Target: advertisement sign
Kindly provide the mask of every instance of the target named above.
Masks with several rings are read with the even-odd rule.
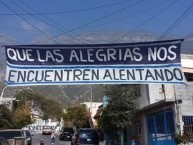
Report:
[[[181,67],[180,50],[182,39],[176,40],[158,41],[150,42],[134,43],[112,44],[99,44],[77,45],[9,45],[5,46],[7,61],[7,66],[6,81],[7,85],[17,86],[20,85],[56,85],[63,84],[61,85],[76,84],[137,84],[144,83],[142,84],[155,83],[169,83],[182,84],[186,82]]]

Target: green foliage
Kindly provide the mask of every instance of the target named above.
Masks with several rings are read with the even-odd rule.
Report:
[[[4,105],[0,105],[0,129],[13,128],[15,127],[13,119],[13,115],[11,111]]]
[[[15,123],[17,127],[17,128],[21,128],[27,126],[27,125],[32,123],[31,120],[31,115],[30,110],[28,105],[27,107],[24,103],[23,105],[19,106],[16,110],[14,114],[14,117]]]
[[[72,125],[77,127],[78,128],[88,126],[89,122],[89,114],[85,105],[81,104],[83,105],[80,105],[72,107],[67,108],[66,113],[64,116],[65,123],[66,122],[68,122],[72,124]]]
[[[128,126],[130,126],[135,115],[136,110],[135,103],[135,93],[136,89],[134,86],[124,85],[113,85],[106,89],[106,95],[109,96],[110,100],[109,104],[107,106],[103,111],[101,117],[100,117],[98,122],[99,124],[99,128],[103,129],[104,131],[105,132],[109,134],[110,138],[116,138],[116,132],[117,130],[121,130]]]
[[[190,140],[192,140],[193,139],[193,135],[191,131],[185,130],[183,134],[182,135],[178,134],[175,135],[174,140],[176,144],[182,144],[180,143],[186,144],[190,142]]]
[[[43,115],[42,119],[47,120],[49,118],[53,119],[58,120],[62,117],[62,113],[63,114],[61,105],[58,103],[60,102],[58,102],[53,99],[49,99],[37,93],[32,92],[34,91],[29,90],[25,90],[23,91],[22,91],[15,95],[16,99],[19,100],[18,105],[18,107],[23,105],[24,104],[29,101],[33,101],[33,103],[41,109],[43,113]]]

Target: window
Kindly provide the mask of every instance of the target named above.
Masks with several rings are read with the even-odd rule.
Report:
[[[20,131],[1,131],[0,134],[0,136],[5,137],[3,138],[11,139],[15,137],[22,137],[22,132]]]
[[[193,116],[184,116],[182,117],[184,124],[183,129],[187,131],[191,131],[193,134]]]

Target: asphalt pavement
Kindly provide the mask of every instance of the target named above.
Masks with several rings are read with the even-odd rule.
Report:
[[[43,135],[40,133],[39,133],[33,132],[35,133],[31,133],[33,134],[32,139],[32,145],[39,145],[42,138],[44,141],[45,145],[51,145],[51,136],[49,135]],[[56,134],[55,143],[54,145],[71,145],[71,142],[69,141],[60,141],[58,137],[58,134]],[[100,142],[99,145],[104,145],[104,142]]]
[[[45,144],[46,145],[51,145],[51,142],[50,135],[43,135],[40,133],[33,133],[32,140],[32,145],[39,145],[40,144],[40,140],[43,139]],[[69,145],[72,143],[69,141],[60,141],[58,137],[58,136],[57,134],[55,140],[56,138],[55,143],[54,145]]]

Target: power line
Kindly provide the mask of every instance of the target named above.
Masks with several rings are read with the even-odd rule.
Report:
[[[40,32],[47,37],[58,44],[58,42],[42,31],[31,23],[26,19],[20,15],[14,10],[6,4],[0,0],[0,4],[1,3],[13,12],[18,16],[29,24]]]
[[[181,15],[168,29],[164,32],[164,35],[163,33],[159,39],[164,39],[170,31],[171,31],[185,18],[193,9],[193,2]]]
[[[70,31],[75,31],[76,30],[84,27],[97,22],[107,18],[108,17],[109,17],[116,14],[121,12],[136,5],[137,5],[142,2],[146,0],[141,0],[131,5],[127,6],[123,8],[113,12],[107,15],[102,17],[89,22],[83,25],[73,29]]]
[[[0,38],[6,39],[4,40],[7,41],[11,43],[12,44],[19,44],[17,43],[21,44],[23,43],[17,42],[6,37],[2,35],[1,34]],[[0,39],[0,41],[1,41],[1,40]]]
[[[26,29],[28,30],[14,27],[7,27],[3,26],[5,27],[0,27],[0,29],[10,29],[8,30],[12,29],[10,30],[23,31],[34,31],[36,29]],[[61,30],[51,29],[45,29],[42,31],[59,31]]]
[[[74,31],[82,28],[93,23],[95,23],[104,19],[111,16],[123,11],[136,5],[137,5],[142,2],[146,0],[141,0],[133,4],[126,7],[122,8],[107,15],[102,17],[89,22],[90,23],[87,23],[83,25],[78,27],[71,30],[69,30],[69,32],[73,32]],[[64,34],[59,34],[61,35],[54,36],[54,38],[58,37]],[[133,0],[129,0],[131,1]]]
[[[44,16],[46,15],[40,15],[42,16],[48,20],[61,27],[67,31],[68,32],[67,28],[66,28],[62,25],[53,20],[48,17]],[[20,0],[19,1],[29,8],[38,13],[41,14],[41,13],[36,10],[32,8],[31,7]],[[74,32],[70,32],[77,36],[86,40],[87,41],[89,40],[87,40],[83,37],[79,35]],[[72,36],[68,34],[68,35],[77,40],[83,43],[86,43],[82,41],[77,38]],[[54,26],[54,28],[55,28],[65,33],[65,31],[58,28]]]
[[[72,38],[77,40],[83,43],[86,43],[73,36],[69,34],[68,34],[63,30],[59,28],[44,21],[39,18],[32,15],[32,17],[33,17],[46,24],[54,28],[56,28],[56,29],[61,31],[66,34]],[[25,9],[19,6],[19,5],[12,1],[13,5],[14,4],[25,12],[28,13]],[[33,9],[24,3],[20,1],[21,3],[25,5],[29,8],[32,9],[32,10],[38,12],[34,9]],[[42,16],[51,21],[54,23],[56,23],[56,22],[42,15]],[[80,37],[79,34],[78,36]],[[66,29],[65,27],[64,29]]]
[[[137,15],[143,14],[148,11],[152,11],[152,9],[157,9],[157,7],[159,7],[169,1],[167,0],[165,0],[160,3],[146,9],[146,10],[138,12],[137,14],[130,15],[122,18],[109,21],[108,22],[96,25],[87,26],[82,28],[82,29],[91,28],[98,27],[110,24],[115,23],[116,23],[127,20],[129,18],[133,17]]]
[[[171,3],[166,7],[161,10],[157,13],[142,23],[140,24],[136,27],[130,31],[126,33],[116,40],[113,41],[113,43],[117,42],[118,41],[126,36],[130,33],[142,26],[156,17],[162,13],[167,9],[174,5],[178,0],[175,0],[175,1]]]
[[[123,0],[123,1],[112,3],[104,5],[93,7],[83,9],[73,10],[59,12],[55,12],[45,13],[39,13],[39,12],[35,14],[31,13],[27,14],[17,13],[20,15],[50,15],[63,14],[70,13],[81,12],[88,11],[92,10],[99,9],[112,6],[117,5],[124,3],[128,3],[127,2],[132,0]],[[0,14],[1,15],[17,15],[15,13],[13,14]]]
[[[85,24],[71,30],[69,30],[69,32],[73,32],[74,31],[82,28],[91,24],[95,23],[104,19],[111,16],[116,14],[127,9],[132,7],[146,0],[141,0],[133,4],[118,10],[111,13],[107,15],[102,17],[89,22]],[[60,35],[54,36],[54,38],[57,37],[61,36],[61,33]]]

